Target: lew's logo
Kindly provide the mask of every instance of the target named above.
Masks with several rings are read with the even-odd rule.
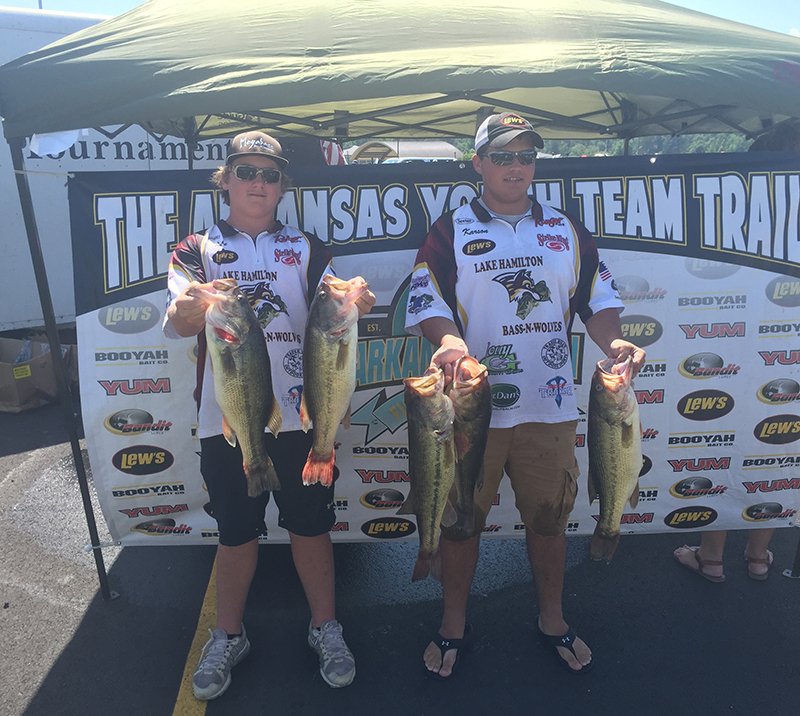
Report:
[[[730,413],[734,406],[734,399],[726,393],[716,390],[706,390],[691,393],[681,398],[676,406],[679,414],[690,420],[703,421],[716,419]]]
[[[758,423],[753,430],[753,434],[759,441],[770,444],[786,444],[800,439],[800,416],[787,414],[766,418]]]
[[[693,276],[702,279],[717,279],[729,277],[739,270],[739,266],[703,259],[687,258],[685,264],[687,272]]]
[[[159,322],[160,314],[157,308],[147,301],[139,298],[135,298],[120,304],[103,308],[98,313],[98,320],[103,327],[112,332],[122,334],[133,334],[143,332],[153,327]]]
[[[167,393],[171,392],[170,378],[161,378],[157,379],[145,378],[140,379],[114,380],[99,380],[98,383],[104,390],[108,396],[150,394]]]
[[[776,519],[784,519],[793,517],[796,514],[797,510],[793,508],[784,509],[780,503],[774,502],[755,504],[743,510],[742,516],[745,520],[753,522],[761,522]]]
[[[670,494],[674,497],[683,499],[687,499],[705,496],[713,496],[722,494],[727,490],[727,486],[723,485],[713,485],[712,481],[707,478],[700,476],[682,479],[670,487]]]
[[[212,261],[218,265],[231,263],[235,262],[239,258],[237,254],[233,251],[229,250],[220,250],[215,253],[212,257]]]
[[[712,523],[716,520],[718,515],[716,511],[710,507],[700,506],[693,506],[695,507],[680,508],[670,513],[664,518],[664,522],[668,527],[680,529],[691,529],[708,525]]]
[[[742,322],[734,323],[689,324],[680,324],[680,328],[684,332],[686,339],[693,339],[700,338],[709,339],[720,338],[743,337],[746,335],[746,324]]]
[[[639,347],[644,347],[654,343],[663,335],[663,329],[660,323],[656,320],[650,317],[641,315],[631,315],[633,316],[623,317],[621,321],[622,334],[627,339]]]
[[[757,396],[760,401],[765,403],[772,404],[788,403],[800,399],[800,383],[790,378],[779,378],[771,381],[763,385],[758,389]]]
[[[493,241],[486,239],[479,240],[475,240],[471,241],[464,246],[462,250],[465,255],[480,255],[485,254],[494,249],[496,245]]]
[[[412,521],[398,517],[387,517],[370,520],[362,524],[361,529],[364,534],[370,537],[381,539],[391,539],[403,537],[413,534],[416,530],[416,526]]]
[[[795,307],[800,306],[800,279],[784,276],[779,276],[768,283],[765,290],[766,296],[770,301],[776,305],[784,307]]]
[[[168,469],[174,462],[174,457],[170,452],[158,447],[147,445],[136,445],[119,450],[112,458],[112,465],[123,473],[134,475],[142,475],[155,474]]]

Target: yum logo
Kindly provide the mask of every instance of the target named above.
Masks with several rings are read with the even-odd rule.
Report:
[[[170,393],[171,389],[170,378],[164,378],[155,379],[148,378],[140,379],[114,380],[99,380],[98,383],[104,390],[108,396],[125,395],[155,394],[162,393]]]
[[[800,364],[800,350],[769,351],[758,351],[766,366],[781,365],[795,365]]]
[[[689,324],[680,324],[680,328],[684,333],[687,339],[692,339],[701,338],[708,339],[738,337],[744,337],[746,325],[743,321],[735,323]]]

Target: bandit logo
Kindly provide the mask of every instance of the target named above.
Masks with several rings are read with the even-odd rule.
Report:
[[[642,442],[646,441],[655,440],[659,434],[659,430],[649,427],[642,430],[641,437]]]
[[[161,378],[157,379],[147,378],[136,378],[138,379],[116,380],[101,380],[97,381],[108,396],[124,395],[161,394],[170,393],[171,389],[170,378]]]
[[[779,404],[793,402],[800,399],[800,383],[794,379],[788,378],[780,378],[768,382],[760,387],[757,392],[758,399],[762,402],[770,404]]]
[[[648,456],[643,454],[642,459],[642,467],[639,474],[639,477],[646,476],[652,468],[652,461]]]
[[[113,455],[112,460],[114,467],[124,473],[132,475],[144,475],[155,474],[169,469],[174,463],[174,457],[169,451],[155,446],[147,445],[137,445],[124,448]]]
[[[672,467],[673,472],[680,472],[684,471],[691,472],[702,472],[718,470],[730,470],[731,457],[722,457],[720,458],[710,457],[704,458],[680,459],[674,459],[668,460],[668,464]]]
[[[509,408],[516,404],[519,400],[521,395],[519,387],[509,384],[500,383],[491,386],[491,401],[493,406],[500,409],[504,409]]]
[[[461,249],[465,255],[483,255],[493,250],[496,246],[495,242],[488,239],[472,240]],[[464,233],[468,233],[466,229]]]
[[[134,435],[146,432],[161,433],[168,432],[172,425],[171,421],[163,420],[155,421],[151,414],[141,409],[130,408],[118,411],[109,416],[104,422],[104,427],[112,433],[118,435]]]
[[[701,259],[687,258],[685,263],[685,267],[688,273],[693,276],[700,279],[717,279],[726,278],[732,275],[738,271],[740,267],[736,265]]]
[[[143,522],[131,528],[131,531],[152,536],[167,535],[171,534],[178,535],[187,535],[191,533],[192,528],[185,524],[176,525],[175,519],[167,518],[160,518],[153,520]]]
[[[519,366],[520,363],[515,352],[513,352],[513,344],[505,344],[493,346],[488,343],[486,354],[480,361],[481,364],[487,367],[489,375],[501,375],[516,374],[523,371]]]
[[[492,280],[503,286],[507,291],[509,303],[517,302],[516,316],[522,320],[526,319],[533,309],[541,303],[546,302],[552,302],[550,290],[544,280],[534,282],[530,270],[524,268],[514,272],[510,272],[495,276]]]
[[[121,509],[117,510],[122,514],[126,515],[130,518],[149,517],[155,517],[183,512],[189,510],[188,504],[183,503],[175,505],[162,505],[139,507]]]
[[[123,303],[105,307],[98,312],[98,318],[101,325],[108,330],[120,334],[134,334],[146,331],[157,325],[160,319],[160,314],[158,309],[146,300],[139,298],[134,298]]]
[[[708,478],[701,476],[695,476],[681,480],[670,487],[670,494],[674,497],[684,499],[688,499],[707,496],[713,496],[722,494],[727,490],[727,486],[723,485],[715,485]]]
[[[760,322],[758,333],[762,336],[779,336],[783,337],[789,335],[796,336],[800,336],[800,323],[789,323],[773,321],[768,322]]]
[[[737,374],[742,367],[732,363],[726,364],[722,357],[714,353],[706,352],[694,354],[686,358],[679,366],[679,372],[685,377],[695,379],[703,379],[720,376],[728,376]]]
[[[370,520],[362,524],[361,529],[366,536],[378,539],[394,539],[408,536],[412,534],[416,531],[416,526],[413,521],[398,517],[387,517]]]
[[[800,439],[800,416],[789,414],[784,414],[766,418],[759,422],[755,427],[753,431],[754,436],[760,441],[765,443],[778,445],[790,443]]]
[[[620,299],[626,302],[653,302],[662,299],[666,296],[666,290],[662,288],[651,289],[647,280],[638,276],[629,275],[615,279],[615,284],[619,292]]]
[[[685,418],[696,421],[704,421],[717,419],[730,413],[734,406],[734,399],[727,393],[717,390],[702,390],[685,395],[677,403],[677,411]]]
[[[495,524],[485,525],[482,531],[486,533],[495,533],[500,532],[502,526]]]
[[[407,310],[409,314],[414,314],[422,312],[431,306],[433,302],[433,296],[430,294],[415,294],[409,296],[408,306]]]
[[[145,365],[166,364],[169,360],[168,350],[164,349],[152,350],[125,350],[108,350],[95,352],[95,363],[100,364],[137,365]]]
[[[762,522],[777,519],[784,519],[792,517],[796,514],[797,510],[793,508],[784,509],[780,503],[774,502],[767,502],[765,503],[760,503],[747,507],[742,513],[742,517],[746,520],[752,522]]]
[[[663,329],[660,323],[656,320],[650,317],[642,315],[632,315],[627,317],[623,316],[621,320],[621,325],[622,333],[625,338],[639,347],[646,347],[656,342],[663,335]]]
[[[281,297],[273,292],[268,282],[262,281],[251,286],[243,288],[255,312],[262,329],[266,327],[276,316],[282,313],[288,315],[288,309]]]
[[[698,338],[709,339],[740,337],[745,337],[746,333],[746,325],[743,321],[733,323],[678,324],[687,339],[694,339]]]
[[[185,484],[178,482],[174,483],[167,483],[155,484],[144,486],[142,485],[128,488],[124,487],[118,487],[112,488],[112,496],[116,498],[130,498],[134,497],[139,498],[146,496],[150,497],[157,496],[183,496],[185,493]]]
[[[213,262],[218,265],[233,263],[239,259],[238,255],[234,251],[221,249],[211,256]]]
[[[403,493],[395,489],[387,487],[370,491],[361,496],[360,503],[366,507],[379,510],[392,509],[398,509],[403,503],[405,499]]]
[[[717,519],[718,514],[713,508],[702,506],[693,506],[677,509],[665,516],[664,523],[669,527],[679,529],[693,529],[711,524]]]
[[[766,287],[765,292],[769,301],[776,305],[783,307],[796,307],[800,306],[800,278],[796,278],[785,276],[779,276],[770,281]]]
[[[767,351],[758,351],[765,365],[769,366],[780,365],[795,365],[800,364],[800,350]]]
[[[283,362],[283,367],[286,373],[294,378],[301,379],[303,378],[303,372],[302,349],[296,348],[288,351],[284,357]]]
[[[546,343],[541,351],[541,358],[545,365],[554,370],[561,368],[566,364],[570,357],[568,344],[563,340],[559,338],[554,338]]]
[[[298,266],[301,262],[301,253],[290,248],[282,249],[275,248],[274,257],[276,262],[279,262],[287,266]]]

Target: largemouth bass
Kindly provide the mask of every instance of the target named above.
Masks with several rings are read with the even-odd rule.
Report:
[[[474,498],[475,489],[483,483],[483,461],[492,409],[490,388],[487,368],[471,356],[465,356],[458,361],[454,369],[453,381],[448,387],[447,394],[453,403],[454,413],[454,442],[456,454],[455,495],[456,521],[447,536],[469,538],[474,532],[475,521]]]
[[[264,447],[264,427],[277,435],[281,425],[281,413],[273,392],[270,363],[263,331],[247,298],[232,278],[216,281],[215,286],[226,285],[215,293],[208,293],[209,304],[206,313],[205,335],[213,373],[216,399],[223,413],[222,431],[227,442],[234,447],[239,444],[243,457],[243,466],[247,479],[249,497],[258,496],[267,490],[274,491],[280,489],[280,483],[273,464]]]
[[[432,560],[438,548],[441,525],[445,522],[452,524],[456,518],[451,506],[449,515],[445,519],[445,512],[448,505],[448,496],[455,480],[455,452],[453,432],[454,411],[452,401],[444,393],[444,373],[440,368],[423,376],[404,379],[404,400],[406,405],[409,452],[410,492],[397,514],[415,514],[420,545],[417,559],[413,570],[412,581],[416,581],[425,577],[430,573]]]
[[[314,433],[313,444],[302,472],[303,484],[308,485],[319,483],[327,486],[333,483],[335,437],[340,424],[344,419],[345,427],[349,427],[349,407],[356,383],[356,366],[359,311],[356,303],[369,288],[364,279],[345,281],[328,274],[323,278],[312,302],[305,332],[303,354],[303,374],[304,386],[301,400],[300,415],[303,430],[307,432],[313,425]]]
[[[619,364],[610,358],[598,362],[591,383],[588,412],[588,440],[589,462],[588,484],[590,505],[598,496],[600,500],[600,516],[591,540],[590,555],[593,560],[611,560],[618,544],[620,523],[626,501],[635,509],[639,496],[638,478],[642,467],[641,428],[637,401],[633,390],[631,358]]]

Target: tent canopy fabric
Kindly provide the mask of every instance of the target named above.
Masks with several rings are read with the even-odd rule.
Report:
[[[213,0],[149,0],[131,11],[81,31],[0,67],[0,104],[6,137],[136,122],[156,132],[196,139],[230,136],[239,130],[266,126],[280,136],[303,135],[349,139],[473,136],[477,118],[490,111],[516,110],[531,119],[544,138],[626,137],[694,132],[738,132],[754,137],[770,124],[800,114],[800,39],[712,17],[655,0],[582,0],[495,2],[480,0],[278,0],[242,0],[229,4]]]

